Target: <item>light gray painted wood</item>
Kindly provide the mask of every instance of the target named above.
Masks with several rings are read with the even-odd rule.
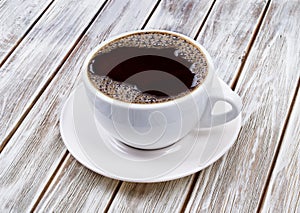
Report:
[[[244,58],[253,35],[267,1],[261,0],[242,1],[230,0],[224,1],[216,1],[215,5],[210,14],[197,40],[200,43],[208,50],[213,60],[217,74],[227,83],[231,85],[238,73],[241,64]]]
[[[118,181],[103,177],[87,169],[79,163],[70,155],[68,156],[49,188],[47,194],[39,204],[39,205],[35,212],[89,212],[93,209],[93,212],[103,212],[112,196],[114,191],[118,185]]]
[[[292,111],[287,128],[285,132],[281,147],[274,169],[273,168],[271,179],[267,190],[262,209],[262,212],[300,212],[300,115],[300,96],[299,93],[297,98]]]
[[[300,14],[300,6],[297,1],[281,1],[277,0],[272,2],[264,20],[263,25],[253,46],[237,85],[236,91],[242,96],[243,102],[243,114],[244,124],[235,145],[230,150],[226,156],[216,164],[200,173],[190,200],[187,206],[187,211],[202,211],[227,212],[231,211],[242,212],[253,212],[257,210],[269,174],[274,157],[283,129],[299,77],[300,57],[299,32],[300,26],[300,22],[297,21]]]
[[[189,177],[187,177],[167,182],[146,184],[140,183],[139,184],[133,183],[123,183],[108,212],[173,212],[180,212],[184,202],[190,190],[188,190],[191,186],[193,180],[190,175]]]
[[[14,1],[8,0],[2,0],[0,3],[0,64],[2,64],[4,59],[15,46],[19,43],[21,39],[31,26],[36,20],[44,11],[47,7],[53,0],[33,0],[29,1],[15,0]]]
[[[1,76],[0,81],[0,151],[11,133],[19,123],[26,110],[29,110],[48,80],[52,77],[58,67],[65,59],[67,53],[77,41],[82,31],[86,28],[93,17],[96,14],[104,0],[85,0],[80,2],[69,0],[58,0],[53,3],[40,20],[25,38],[0,69]]]
[[[153,14],[153,17],[149,21],[145,29],[160,29],[173,31],[181,33],[189,36],[193,38],[195,37],[208,12],[210,8],[213,3],[213,0],[183,0],[179,1],[167,0],[162,0],[157,8]]]

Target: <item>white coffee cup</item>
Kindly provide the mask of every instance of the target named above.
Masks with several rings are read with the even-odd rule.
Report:
[[[168,146],[176,142],[186,135],[198,125],[205,128],[224,124],[232,120],[238,116],[241,110],[242,104],[240,97],[223,82],[219,80],[215,73],[212,60],[207,51],[196,41],[184,35],[173,32],[161,30],[141,30],[122,34],[106,41],[97,46],[87,57],[84,64],[83,79],[84,84],[91,108],[94,112],[95,118],[103,127],[107,131],[115,138],[128,145],[136,148],[145,149],[156,149]],[[203,82],[189,93],[181,97],[168,101],[163,102],[146,104],[130,103],[114,99],[104,94],[95,87],[89,78],[88,69],[91,60],[100,49],[104,49],[109,43],[126,37],[132,35],[140,35],[145,33],[159,33],[177,36],[191,44],[202,52],[206,59],[208,72]],[[225,112],[221,114],[212,114],[212,110],[215,104],[220,101],[226,102],[231,105],[231,110]]]

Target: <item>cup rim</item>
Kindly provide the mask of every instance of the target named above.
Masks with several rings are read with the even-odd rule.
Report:
[[[116,35],[104,41],[99,44],[94,48],[92,50],[87,56],[85,60],[83,65],[84,69],[82,73],[82,78],[85,86],[87,86],[89,90],[93,92],[93,96],[94,95],[103,100],[115,106],[130,108],[143,109],[166,107],[183,102],[196,95],[205,91],[205,85],[211,80],[213,76],[214,68],[211,57],[207,51],[200,43],[193,39],[187,36],[180,33],[166,30],[150,29],[152,30],[138,30],[130,31]],[[189,93],[182,96],[165,102],[149,103],[131,103],[115,99],[106,95],[100,91],[95,87],[91,81],[88,76],[88,66],[91,59],[101,48],[113,41],[127,36],[136,34],[145,33],[149,33],[153,32],[164,33],[178,36],[188,41],[193,45],[200,50],[205,58],[208,65],[207,70],[207,74],[202,83],[199,85]]]

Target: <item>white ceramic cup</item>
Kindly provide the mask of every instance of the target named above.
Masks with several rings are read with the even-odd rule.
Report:
[[[91,108],[94,112],[95,118],[113,137],[130,146],[142,149],[156,149],[168,146],[176,142],[186,135],[197,126],[205,128],[223,124],[232,120],[238,116],[241,110],[242,102],[239,96],[229,87],[216,76],[211,58],[206,50],[196,41],[184,35],[173,32],[161,30],[142,30],[125,33],[105,41],[99,45],[88,55],[84,64],[83,79],[84,84]],[[110,43],[118,39],[118,40],[134,34],[138,36],[145,33],[159,33],[177,36],[188,42],[201,51],[205,57],[208,67],[208,72],[203,82],[189,93],[183,96],[170,101],[156,103],[142,104],[125,102],[111,98],[98,90],[89,79],[88,68],[91,60],[100,49],[104,49]],[[225,112],[221,114],[212,114],[212,110],[215,104],[220,101],[231,104],[231,110]]]

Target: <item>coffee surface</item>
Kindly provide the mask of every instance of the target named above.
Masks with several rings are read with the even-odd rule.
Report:
[[[145,38],[145,33],[138,36],[128,36],[110,43],[98,51],[91,60],[89,64],[88,71],[89,77],[94,86],[100,91],[111,98],[126,102],[143,104],[148,103],[155,103],[168,101],[185,95],[202,83],[207,73],[207,64],[205,59],[201,52],[183,39],[175,36],[171,37],[166,34],[160,34],[160,38],[156,35],[151,38]]]

